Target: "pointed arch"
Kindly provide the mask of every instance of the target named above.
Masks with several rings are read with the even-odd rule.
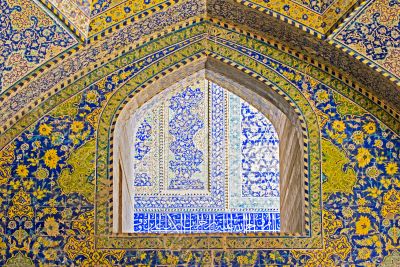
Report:
[[[114,133],[113,152],[113,162],[114,187],[118,182],[114,179],[119,176],[116,166],[121,160],[118,148],[121,142],[116,141],[116,136],[123,132],[122,127],[129,120],[129,116],[160,92],[169,87],[182,77],[186,77],[204,68],[206,78],[213,82],[222,86],[253,105],[273,123],[282,142],[280,146],[281,153],[280,158],[283,163],[279,166],[282,176],[280,180],[280,187],[284,192],[281,198],[281,218],[282,232],[301,234],[305,232],[305,195],[308,191],[304,175],[304,160],[306,148],[304,130],[304,121],[300,112],[284,97],[273,90],[266,89],[266,85],[240,70],[212,57],[204,57],[183,67],[147,86],[145,90],[139,92],[129,101],[119,108],[120,112],[113,128]],[[116,225],[121,225],[114,215],[114,232],[124,232],[128,229],[117,229]],[[119,214],[126,209],[113,205],[113,214]],[[128,190],[129,182],[124,179],[123,187]],[[126,210],[127,214],[133,210],[133,203]],[[129,203],[126,197],[122,203]],[[131,214],[123,217],[121,218],[130,218]],[[119,192],[115,186],[113,192]],[[125,221],[122,225],[130,225]],[[128,137],[125,130],[124,136]],[[132,170],[132,165],[128,169]]]

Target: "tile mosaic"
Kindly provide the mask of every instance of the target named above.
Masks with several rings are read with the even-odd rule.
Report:
[[[400,65],[398,60],[400,53],[400,18],[398,15],[400,12],[400,2],[391,0],[377,0],[370,1],[357,11],[355,15],[336,32],[330,38],[337,44],[346,49],[350,52],[360,57],[369,64],[376,65],[374,69],[381,68],[398,79],[400,79]]]
[[[85,89],[92,81],[80,87],[86,91],[79,101],[79,107],[71,104],[72,109],[65,109],[65,114],[41,116],[28,130],[15,126],[14,130],[17,137],[2,150],[0,160],[0,198],[8,200],[8,211],[0,214],[0,265],[22,263],[25,267],[43,262],[54,265],[140,265],[170,264],[204,265],[213,261],[219,266],[272,264],[337,266],[349,264],[360,265],[389,263],[394,261],[399,244],[399,224],[397,218],[390,219],[391,214],[399,214],[396,193],[400,190],[399,163],[399,138],[396,132],[398,122],[390,120],[390,115],[358,93],[340,83],[327,73],[312,67],[285,53],[245,35],[220,29],[212,29],[220,33],[219,45],[216,36],[207,44],[209,50],[279,85],[283,92],[294,95],[294,91],[301,92],[292,100],[302,108],[311,107],[305,114],[310,117],[313,110],[318,113],[320,123],[306,124],[311,134],[320,133],[324,141],[322,153],[338,152],[326,158],[322,166],[324,196],[317,194],[329,215],[324,216],[321,222],[326,232],[323,249],[294,249],[268,250],[281,245],[262,237],[244,239],[227,237],[226,247],[235,249],[235,245],[246,248],[259,246],[260,250],[230,250],[198,249],[202,244],[218,244],[218,240],[205,240],[196,236],[190,239],[183,235],[170,240],[169,247],[162,249],[148,249],[135,252],[115,249],[97,249],[103,240],[94,238],[95,219],[109,218],[110,214],[104,214],[100,208],[95,213],[93,205],[71,212],[58,212],[49,216],[46,232],[55,236],[39,237],[31,233],[39,220],[34,213],[34,203],[45,205],[52,201],[60,202],[55,195],[62,193],[58,180],[62,172],[79,164],[71,155],[79,153],[79,149],[92,140],[94,133],[99,133],[103,128],[95,128],[87,117],[104,106],[107,93],[120,90],[111,80],[128,80],[123,71],[99,75],[110,76]],[[171,67],[173,62],[180,62],[190,54],[198,53],[202,47],[188,46],[180,51],[171,51],[172,56],[153,65],[141,64],[153,68],[143,76],[135,71],[135,78],[140,82]],[[346,181],[332,182],[332,165],[342,175],[354,179],[346,189]],[[65,202],[83,202],[87,191],[66,194]],[[64,238],[58,234],[63,228],[62,221],[72,217],[73,221],[67,228],[75,234]],[[343,109],[343,102],[333,95],[333,91],[342,93],[344,98],[354,99]],[[299,239],[285,238],[293,249],[304,245]],[[117,242],[128,244],[133,248],[141,241],[136,237],[132,243],[122,239]],[[23,182],[34,181],[34,192],[25,189]],[[160,235],[156,241],[147,239],[151,246],[159,248],[157,241],[167,241]],[[97,145],[85,153],[102,147],[100,134]],[[94,184],[93,180],[78,179],[80,183]],[[185,244],[191,251],[176,251]],[[46,217],[41,222],[39,228],[45,228]],[[108,100],[116,105],[121,103],[113,98]],[[378,205],[378,195],[382,195],[382,205]],[[340,208],[348,204],[352,213],[351,217],[348,209]],[[106,195],[108,201],[107,191],[102,191],[97,195]],[[318,224],[318,220],[313,220],[313,229]],[[69,98],[54,102],[54,106]],[[177,34],[172,38],[186,38]],[[318,152],[311,146],[311,153]],[[56,182],[52,185],[50,177]],[[81,173],[85,179],[89,176]],[[336,168],[339,161],[341,168]],[[100,161],[99,165],[108,163]],[[125,71],[134,69],[127,67]],[[44,150],[38,151],[39,146]]]
[[[156,11],[166,9],[180,1],[176,0],[153,0],[149,1],[145,0],[136,1],[132,0],[86,0],[82,1],[78,0],[39,0],[44,4],[56,15],[68,25],[71,30],[83,41],[87,41],[92,37],[100,33],[105,31],[109,28],[130,19],[137,20],[152,14]]]
[[[242,4],[261,11],[279,18],[304,30],[320,37],[326,37],[332,30],[336,28],[340,21],[346,17],[347,13],[353,9],[359,2],[357,1],[344,1],[340,0],[330,1],[311,1],[289,0],[280,1],[270,0],[267,1],[263,0],[235,0]]]
[[[88,37],[89,26],[90,22],[90,4],[91,0],[86,0],[82,1],[78,0],[39,0],[44,4],[68,26],[80,39],[84,39]]]
[[[34,1],[23,0],[19,1],[13,0],[0,0],[0,6],[1,10],[0,17],[0,44],[1,48],[0,57],[0,93],[4,91],[23,77],[46,62],[56,57],[78,43],[74,36],[69,32],[51,15],[45,12],[40,5]]]
[[[100,217],[99,220],[102,229],[99,231],[102,233],[107,233],[107,229],[103,227],[107,224],[107,218],[105,217]],[[229,246],[233,246],[235,247],[236,240],[232,240],[234,239],[228,241],[230,242]],[[318,231],[318,225],[318,221],[315,221],[315,224],[317,227],[314,227],[314,231]],[[113,114],[112,113],[111,109],[110,111],[104,112],[103,112],[106,116],[110,116],[105,114]],[[99,206],[102,210],[105,208],[104,204],[107,205],[109,204],[105,203]],[[244,243],[245,242],[243,238],[243,241],[242,240],[238,240],[244,242],[239,245],[240,247],[245,246]],[[259,246],[262,246],[264,244],[262,243],[253,243],[255,244],[259,244]],[[140,242],[136,242],[136,246],[140,246]],[[318,197],[314,197],[316,198],[313,201],[315,200],[318,203]],[[107,143],[106,139],[105,142],[100,142],[103,144],[107,144]],[[102,177],[103,177],[104,173],[100,170],[103,173],[99,174]],[[318,213],[316,213],[312,216],[318,216]],[[106,121],[109,119],[102,119],[102,121]],[[313,189],[314,187],[315,181],[315,179],[313,183]],[[317,246],[315,242],[317,241],[315,241],[311,244],[315,244]],[[101,136],[105,136],[102,134],[98,135]],[[315,171],[318,171],[316,170],[318,169],[314,168]],[[316,125],[314,122],[312,125]],[[318,208],[318,204],[315,207]],[[319,188],[319,187],[317,184],[316,186]],[[131,242],[128,246],[132,244]],[[104,179],[107,179],[105,176]],[[318,238],[318,236],[314,237],[317,238]],[[316,173],[313,175],[317,175]],[[263,242],[267,242],[269,241],[265,241]],[[259,240],[258,237],[257,240]],[[314,220],[316,219],[315,217]],[[104,241],[99,241],[102,242]],[[130,241],[125,241],[128,242]],[[275,241],[270,241],[273,242]],[[277,241],[280,242],[282,241]],[[128,89],[127,87],[126,89]],[[130,88],[129,90],[131,90]],[[111,106],[110,108],[112,108]],[[101,126],[100,128],[102,128]],[[102,179],[104,178],[100,178]],[[317,179],[316,181],[318,181]],[[316,234],[318,234],[317,232]],[[170,242],[169,240],[168,242]],[[253,244],[252,242],[251,244]],[[236,245],[237,247],[237,244]]]

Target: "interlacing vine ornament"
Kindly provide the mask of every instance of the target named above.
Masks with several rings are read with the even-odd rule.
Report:
[[[34,1],[24,0],[19,1],[13,0],[0,0],[0,43],[1,47],[0,56],[0,92],[9,87],[28,73],[47,61],[76,44],[77,40],[65,29],[54,21],[54,19],[38,6]]]
[[[398,0],[377,0],[366,3],[362,10],[355,15],[354,18],[344,25],[338,32],[333,35],[333,39],[338,43],[351,50],[355,53],[370,60],[370,61],[387,70],[392,75],[396,77],[400,77],[400,64],[397,59],[400,54],[400,4]]]
[[[77,221],[73,223],[72,228],[78,231],[79,236],[75,237],[70,237],[67,241],[65,245],[64,249],[67,254],[69,258],[75,260],[76,264],[83,266],[110,266],[120,261],[125,254],[125,251],[121,250],[117,250],[103,251],[95,249],[93,234],[94,234],[93,227],[94,220],[93,217],[93,212],[89,212],[81,215],[77,219]]]
[[[123,30],[115,38],[79,55],[80,61],[71,55],[67,64],[63,62],[37,77],[41,88],[56,87],[57,82],[65,82],[63,89],[24,116],[1,136],[0,173],[0,265],[45,266],[71,266],[75,265],[102,266],[206,265],[238,266],[243,265],[366,266],[398,264],[400,244],[399,196],[400,184],[400,141],[397,121],[376,103],[324,71],[256,38],[212,23],[196,22],[156,38],[131,51],[127,50],[114,60],[89,70],[90,60],[117,52],[153,27],[157,29],[163,26],[147,24],[138,31]],[[268,238],[258,233],[249,233],[244,239],[240,233],[234,240],[228,235],[221,244],[219,239],[202,239],[198,233],[167,239],[164,234],[152,239],[129,237],[115,239],[108,227],[112,220],[109,206],[112,194],[109,190],[107,151],[109,139],[108,131],[115,113],[125,96],[138,91],[142,84],[156,76],[159,80],[170,69],[184,68],[190,59],[207,55],[219,59],[274,84],[274,88],[305,113],[306,122],[317,116],[314,124],[304,124],[312,140],[319,140],[315,146],[311,143],[309,150],[310,155],[322,155],[322,163],[309,166],[309,173],[317,172],[319,176],[311,176],[310,188],[319,187],[310,194],[311,233],[322,236],[324,243],[313,236],[305,241],[296,237]],[[0,38],[12,34],[2,45],[5,49],[1,61],[3,89],[15,82],[42,63],[75,43],[74,39],[44,13],[36,13],[33,2],[1,0],[1,21],[4,25]],[[396,45],[398,25],[387,25],[394,21],[388,15],[400,5],[392,0],[382,6],[377,16],[366,16],[375,20],[360,22],[358,29],[349,32],[356,46],[379,58],[385,57],[387,68],[396,71]],[[272,195],[278,194],[263,180],[270,175],[260,170],[252,170],[248,172],[249,186],[238,186],[240,193],[243,188],[247,194],[261,199],[267,196],[262,190],[269,188]],[[173,165],[181,180],[183,173],[195,173],[201,158],[195,147],[175,130],[173,137],[183,141],[182,146],[197,155],[194,159],[178,158]],[[187,202],[178,197],[154,204],[164,209],[173,201],[205,207],[210,204],[225,205],[224,198],[193,197]],[[171,115],[184,116],[192,122],[193,129],[185,129],[190,137],[196,136],[199,125],[194,108],[183,110],[181,104],[176,104]],[[155,130],[145,124],[137,136],[142,143],[137,147],[141,152],[135,155],[144,159],[153,152],[145,153]],[[224,131],[224,123],[220,121],[211,125],[211,143],[215,148],[229,133]],[[176,18],[196,14],[198,6],[192,2],[186,13],[160,13],[160,17],[176,22]],[[268,126],[257,119],[259,128],[250,131],[267,143],[276,140],[268,135]],[[149,178],[140,177],[135,182],[138,188],[154,186]],[[217,196],[226,194],[222,183],[216,183],[209,188]],[[17,93],[12,104],[16,107],[27,105],[26,99]],[[215,88],[215,95],[209,95],[212,101],[228,97]],[[223,151],[210,149],[210,156],[223,159]],[[214,171],[223,168],[225,162],[215,160]],[[68,74],[78,75],[79,79],[66,82]],[[31,83],[24,90],[30,97],[34,87]],[[137,204],[147,205],[149,200],[144,197]],[[11,114],[13,109],[7,107],[4,114]],[[183,168],[178,168],[182,162],[191,163]],[[218,102],[218,110],[228,107]],[[80,77],[83,68],[89,74]],[[218,117],[221,113],[215,112],[208,115]],[[178,144],[172,150],[177,151],[182,147]],[[253,186],[253,182],[260,182],[262,186]],[[151,248],[138,250],[139,245]],[[246,115],[254,115],[245,108]],[[307,249],[315,244],[318,249]],[[254,141],[244,136],[248,142]]]
[[[193,174],[201,171],[198,167],[203,161],[203,152],[196,147],[193,141],[193,138],[199,129],[203,128],[203,123],[197,114],[192,114],[192,109],[196,107],[204,96],[199,88],[194,89],[188,88],[185,91],[171,98],[169,108],[174,112],[169,123],[170,128],[169,133],[175,137],[174,141],[170,143],[170,150],[175,154],[175,160],[169,161],[169,167],[175,174],[175,178],[171,180],[168,189],[204,189],[205,185],[202,181],[192,179]]]

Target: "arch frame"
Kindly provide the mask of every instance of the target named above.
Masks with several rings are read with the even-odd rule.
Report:
[[[304,169],[308,162],[302,159],[306,158],[307,151],[303,139],[307,139],[306,132],[301,128],[305,123],[304,118],[298,114],[294,108],[281,96],[274,91],[267,88],[265,84],[244,73],[228,64],[214,58],[215,54],[211,54],[207,57],[203,57],[194,63],[188,63],[185,67],[165,76],[145,89],[140,91],[126,104],[118,115],[113,132],[113,159],[113,213],[118,215],[113,217],[113,231],[120,234],[132,232],[133,220],[132,222],[134,206],[131,200],[134,194],[133,177],[132,153],[133,141],[131,134],[137,120],[137,114],[148,102],[160,100],[159,94],[169,88],[174,87],[186,80],[192,81],[205,78],[207,81],[218,85],[249,103],[265,116],[272,124],[277,133],[279,139],[280,207],[280,232],[287,234],[305,234],[304,201],[305,186],[303,180]],[[228,196],[231,189],[226,188]],[[227,171],[225,180],[229,176]]]
[[[79,76],[79,80],[73,79],[67,83],[64,90],[59,89],[56,94],[45,100],[37,107],[29,111],[24,118],[11,128],[6,135],[1,135],[0,146],[3,147],[6,145],[22,131],[26,129],[41,117],[59,104],[77,94],[85,90],[91,85],[99,81],[98,77],[96,81],[96,75]],[[379,99],[366,97],[362,92],[354,89],[350,86],[347,86],[342,80],[333,78],[334,83],[323,77],[329,74],[313,64],[309,64],[318,80],[325,82],[341,95],[354,102],[364,109],[369,111],[376,118],[381,121],[395,132],[399,133],[400,124],[396,120],[392,119],[390,114],[382,107]],[[96,247],[101,248],[106,246],[104,242],[116,243],[115,248],[135,248],[135,243],[126,241],[120,242],[116,239],[114,240],[112,235],[101,237],[96,224]],[[213,50],[207,45],[205,49],[205,42],[202,43],[194,53],[192,50],[193,57],[180,58],[176,63],[180,66],[184,65],[183,61],[192,60],[207,55],[214,56],[209,50]],[[307,247],[307,244],[310,240],[298,238],[286,247],[291,248]],[[169,69],[165,66],[165,71],[161,70],[155,74],[147,73],[148,78],[154,76],[154,79],[159,79],[162,73]],[[259,247],[265,248],[268,244],[268,248],[276,248],[280,246],[271,245],[271,242],[267,242],[261,241]],[[235,31],[242,34],[246,38],[259,38],[255,35],[249,35],[239,29],[235,28]],[[277,45],[273,47],[289,55],[295,54]],[[174,248],[189,247],[180,245],[180,241],[184,242],[186,239],[179,239],[174,244]],[[247,71],[250,75],[254,75],[255,78],[264,80],[266,79],[248,69]],[[138,79],[138,84],[134,82],[134,86],[140,86],[147,81]],[[272,46],[270,41],[265,39],[260,38],[261,42]],[[106,162],[99,161],[98,167],[104,167]],[[98,214],[96,210],[96,218],[103,216],[108,216],[108,214]],[[112,62],[116,66],[122,68],[124,64]],[[231,63],[239,68],[243,69],[238,63]],[[157,45],[153,41],[145,45]],[[98,192],[98,194],[108,193],[107,191]],[[223,25],[227,29],[231,27],[230,25]],[[125,57],[126,53],[122,53],[121,58]],[[235,248],[234,244],[228,248]],[[213,243],[214,240],[207,241]],[[192,248],[196,248],[195,244]],[[296,55],[296,60],[299,60]],[[210,245],[209,248],[214,248]]]
[[[223,25],[224,27],[231,28],[252,38],[258,39],[286,52],[301,60],[305,61],[316,68],[325,72],[350,88],[360,93],[385,111],[390,119],[400,122],[400,114],[396,105],[398,90],[396,84],[382,75],[361,62],[332,45],[310,36],[294,27],[290,27],[278,19],[268,16],[252,8],[240,5],[236,1],[228,0],[216,1],[216,3],[223,4],[224,9],[213,7],[214,0],[210,0],[205,18],[201,15],[202,11],[198,10],[180,20],[175,16],[182,7],[178,5],[176,9],[167,10],[168,15],[176,22],[175,26],[169,24],[165,30],[146,29],[147,35],[143,35],[134,27],[128,30],[130,39],[133,35],[141,37],[132,43],[123,45],[111,53],[103,51],[98,55],[92,55],[92,50],[110,46],[113,42],[102,38],[95,38],[91,41],[102,41],[97,45],[89,41],[87,46],[79,46],[35,71],[16,84],[1,93],[0,99],[5,115],[0,128],[0,148],[10,141],[10,136],[14,136],[28,125],[33,123],[32,118],[28,118],[27,114],[35,113],[42,108],[45,102],[53,101],[69,87],[99,68],[103,68],[125,54],[148,44],[173,32],[179,31],[198,23],[203,24]],[[111,40],[117,40],[120,33],[121,24],[109,29]],[[81,57],[85,63],[80,69],[72,65],[74,61],[79,62]],[[55,74],[65,72],[68,76],[61,81]],[[73,74],[62,65],[72,66],[77,69]],[[396,126],[395,132],[400,134],[400,127]],[[385,122],[384,115],[380,119]],[[151,15],[147,21],[152,21]],[[393,121],[389,126],[393,128]],[[215,10],[222,10],[225,12],[219,12]],[[383,90],[377,90],[373,88],[380,88]],[[228,17],[227,13],[233,15]],[[80,86],[87,86],[86,83]],[[40,96],[36,93],[40,91]],[[96,63],[92,62],[94,58]]]
[[[323,243],[322,235],[321,180],[320,160],[320,155],[318,143],[319,137],[318,122],[315,115],[306,99],[294,87],[292,93],[297,93],[297,99],[302,98],[306,107],[295,109],[299,114],[307,114],[313,118],[311,122],[306,117],[306,122],[302,125],[303,131],[308,131],[305,145],[312,156],[308,155],[305,175],[314,177],[305,183],[310,188],[305,194],[305,198],[309,200],[310,192],[314,192],[314,197],[306,207],[309,211],[311,217],[305,220],[309,230],[306,236],[296,236],[284,234],[271,234],[261,233],[254,236],[239,234],[221,234],[209,236],[209,234],[181,235],[170,234],[166,235],[112,234],[112,215],[105,221],[103,216],[96,216],[96,239],[98,248],[120,248],[129,249],[166,248],[164,244],[172,244],[182,249],[204,249],[208,248],[223,249],[254,249],[266,247],[279,249],[296,248],[321,248]],[[107,105],[100,120],[98,139],[98,154],[101,168],[111,166],[107,171],[97,169],[97,192],[112,192],[111,181],[102,181],[109,179],[113,169],[112,155],[113,143],[108,141],[112,139],[112,134],[116,121],[117,114],[123,110],[123,106],[138,93],[139,89],[135,90],[126,85],[124,89],[120,88],[118,93],[125,90],[125,94],[116,96],[116,106],[110,109],[111,105]],[[275,90],[295,107],[299,105],[285,92],[265,78],[250,69],[230,61],[213,52],[208,52],[207,56],[214,57],[237,68],[245,73],[258,79]],[[98,201],[96,205],[96,213],[107,214],[111,213],[110,193],[103,197],[104,201]],[[192,58],[176,64],[174,68],[170,68],[166,71],[159,70],[160,76],[164,76],[196,58]],[[155,76],[152,80],[147,81],[145,85],[139,86],[141,90],[146,89],[146,85],[162,78]],[[307,124],[317,128],[311,131],[311,137]],[[309,168],[312,163],[315,168]],[[304,108],[309,109],[305,113]]]

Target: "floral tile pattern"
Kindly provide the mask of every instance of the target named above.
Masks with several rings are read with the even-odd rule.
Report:
[[[254,197],[279,196],[279,139],[274,127],[270,121],[258,111],[247,103],[241,102],[241,123],[242,163],[242,197]],[[235,127],[232,127],[232,132]],[[233,157],[238,156],[230,155]]]
[[[3,124],[10,118],[11,114],[15,113],[22,108],[28,106],[30,101],[39,97],[39,95],[47,93],[59,83],[65,76],[74,75],[83,68],[90,68],[97,64],[97,61],[105,58],[108,56],[116,53],[125,47],[141,41],[147,35],[155,34],[153,32],[161,31],[166,27],[171,27],[193,17],[198,16],[204,12],[204,6],[196,1],[188,0],[157,14],[156,18],[152,17],[145,18],[141,21],[137,21],[127,26],[120,32],[115,35],[115,38],[108,38],[101,42],[96,42],[83,48],[65,59],[62,64],[58,64],[55,68],[46,73],[46,77],[39,77],[35,81],[26,84],[23,88],[19,88],[19,92],[18,96],[10,96],[9,103],[5,102],[0,108],[0,123]]]
[[[48,14],[34,1],[23,0],[19,1],[13,0],[1,0],[0,3],[0,44],[1,48],[0,53],[0,92],[2,92],[36,68],[78,43],[74,36],[61,26],[53,17]]]
[[[162,9],[178,1],[158,0],[39,0],[51,8],[50,9],[62,18],[69,26],[82,40],[86,40],[95,35],[129,18],[143,14],[151,14],[153,8],[158,7]]]
[[[400,55],[400,2],[393,0],[377,0],[369,2],[347,23],[337,32],[331,37],[335,42],[368,60],[395,76],[398,79],[400,79],[400,64],[398,59]]]
[[[158,10],[162,10],[179,3],[179,0],[89,0],[84,1],[72,0],[63,1],[57,0],[41,0],[58,10],[68,23],[72,25],[85,40],[100,33],[113,26],[132,18],[146,16],[153,13]],[[233,0],[244,5],[263,10],[270,14],[274,13],[283,18],[286,18],[286,22],[299,25],[305,30],[313,32],[320,36],[324,36],[332,30],[335,29],[342,18],[360,2],[356,0],[347,1],[341,0],[285,0],[281,1],[275,0]],[[202,0],[195,0],[203,5],[207,5],[206,1]]]
[[[356,0],[348,1],[337,0],[319,1],[286,0],[281,1],[275,0],[236,0],[245,5],[265,11],[268,13],[274,12],[280,17],[285,18],[286,21],[292,24],[298,25],[305,30],[318,33],[317,35],[324,37],[332,30],[336,28],[341,19],[358,3]]]
[[[326,34],[331,28],[335,26],[346,13],[350,9],[358,2],[355,0],[348,1],[338,0],[320,0],[316,1],[306,0],[286,0],[282,1],[274,0],[234,0],[245,5],[254,7],[258,6],[279,14],[293,21],[302,25],[307,28],[317,32],[322,35]],[[96,34],[115,24],[128,18],[147,11],[161,4],[172,5],[178,1],[154,0],[142,0],[138,1],[116,0],[96,0],[92,2],[92,20],[90,24],[90,35]],[[200,1],[205,5],[206,1]]]
[[[63,90],[71,94],[59,94],[28,115],[35,122],[28,127],[16,124],[13,128],[16,135],[0,152],[0,265],[11,265],[33,266],[37,265],[84,266],[142,265],[237,266],[289,265],[298,266],[342,266],[346,265],[367,266],[396,264],[399,258],[400,140],[397,129],[399,124],[376,104],[327,73],[276,48],[247,35],[215,25],[203,25],[212,36],[207,38],[189,39],[190,32],[197,32],[194,27],[188,27],[163,38],[162,42],[152,41],[106,66],[95,71],[96,75],[90,74]],[[128,83],[131,91],[149,78],[194,55],[205,51],[231,61],[277,85],[283,93],[299,92],[292,100],[302,108],[309,104],[312,108],[306,116],[315,115],[319,122],[308,126],[310,133],[321,137],[319,145],[322,151],[322,192],[309,196],[323,202],[320,220],[313,221],[314,225],[322,224],[324,242],[319,249],[294,249],[302,243],[293,237],[285,240],[293,249],[277,249],[279,244],[260,238],[243,241],[238,238],[228,239],[224,245],[243,242],[243,249],[212,249],[218,245],[216,240],[209,240],[208,249],[196,249],[201,242],[190,241],[183,235],[162,249],[131,250],[115,249],[100,249],[103,239],[95,239],[99,233],[94,221],[99,217],[111,217],[94,208],[101,196],[109,201],[108,191],[95,194],[97,171],[106,169],[107,162],[96,162],[97,149],[103,145],[100,141],[108,136],[96,135],[101,131],[99,118],[101,111],[112,104],[118,106],[121,102],[118,93],[123,84]],[[125,241],[133,248],[138,239]],[[148,240],[151,246],[158,246],[158,240]],[[180,245],[186,243],[190,249],[180,250]],[[257,250],[248,250],[249,246],[262,246]],[[393,26],[388,40],[394,39]],[[377,56],[386,54],[378,51],[373,51]],[[320,165],[311,165],[311,171]],[[147,56],[155,51],[161,52]],[[170,46],[173,41],[177,46]],[[29,24],[23,23],[22,28]]]
[[[173,5],[179,1],[173,0],[174,1],[164,0],[127,0],[129,1],[119,0],[114,1],[106,0],[97,0],[92,2],[92,15],[89,28],[89,37],[97,34],[112,26],[117,24],[127,19],[132,17],[151,14],[155,10],[159,9],[159,10],[167,8],[169,6]]]
[[[80,37],[86,38],[88,35],[90,20],[90,4],[91,0],[39,0],[43,3],[50,7],[51,10],[65,21],[74,32]]]

